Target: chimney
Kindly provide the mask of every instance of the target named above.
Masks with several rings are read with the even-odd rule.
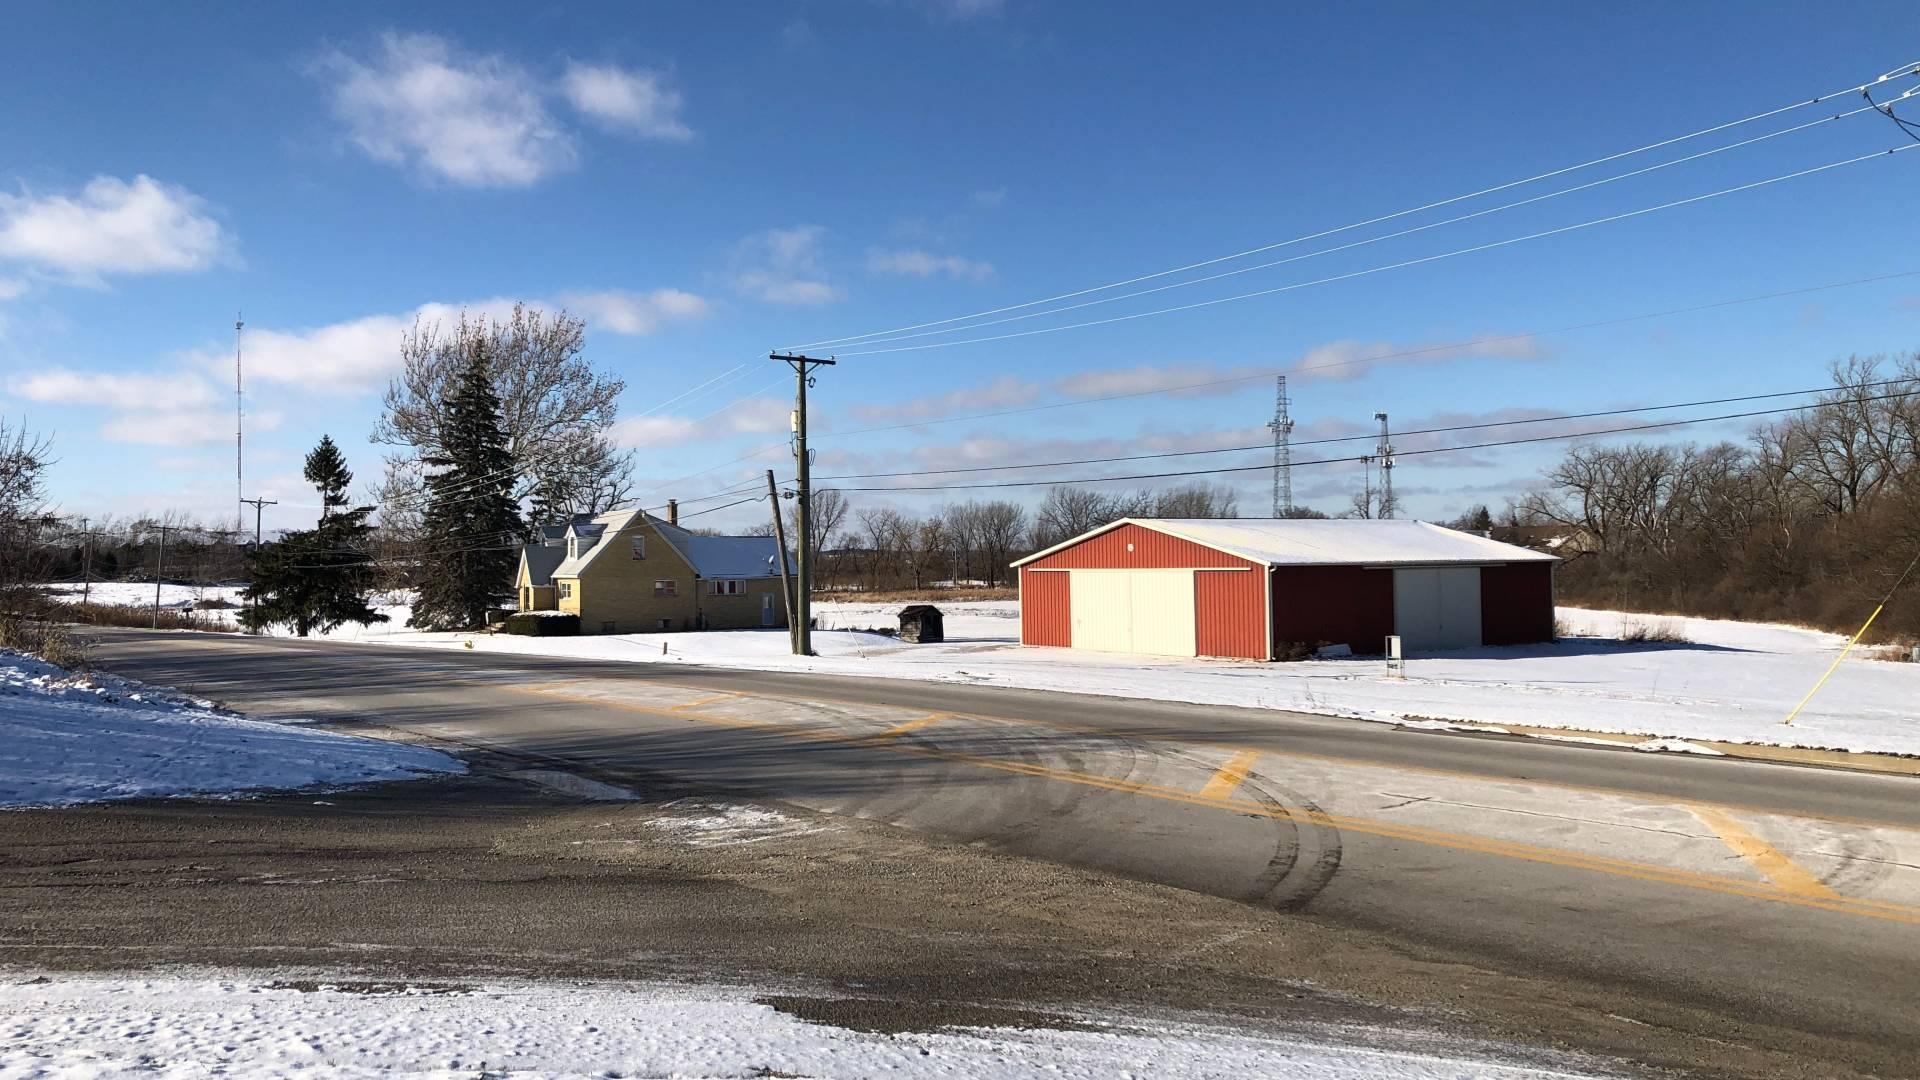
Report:
[[[678,504],[676,499],[669,499],[667,505],[667,518],[668,524],[678,526]]]

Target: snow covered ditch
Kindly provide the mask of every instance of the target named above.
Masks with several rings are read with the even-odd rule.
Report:
[[[325,788],[465,771],[458,759],[421,747],[248,719],[215,707],[211,703],[107,675],[78,675],[21,653],[0,650],[0,807],[53,806],[105,800],[188,795],[230,795],[273,789]]]
[[[1065,1080],[1134,1076],[1308,1080],[1579,1077],[1577,1060],[1523,1058],[1506,1048],[1438,1036],[1349,1027],[1270,1037],[1220,1027],[1093,1016],[1074,1017],[1070,1030],[996,1027],[895,1034],[868,1033],[794,1018],[739,988],[616,984],[514,984],[470,988],[378,986],[204,975],[154,978],[16,978],[0,985],[0,1076],[22,1080],[87,1077],[301,1076],[324,1080],[392,1074],[423,1078],[661,1076],[937,1077],[958,1080],[1043,1076]]]

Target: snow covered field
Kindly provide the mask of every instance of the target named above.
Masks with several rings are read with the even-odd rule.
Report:
[[[241,597],[243,586],[195,586],[163,583],[160,587],[160,603],[163,608],[177,611],[188,610],[212,627],[236,627],[235,614],[244,601]],[[155,599],[155,588],[152,582],[94,582],[89,585],[78,583],[59,583],[47,587],[55,593],[78,602],[84,596],[93,603],[141,608],[151,608]],[[212,608],[201,606],[211,601],[224,601],[234,606],[227,608]]]
[[[1127,697],[1293,710],[1382,721],[1425,720],[1468,721],[1843,750],[1920,754],[1920,665],[1850,658],[1791,728],[1780,723],[1831,662],[1845,640],[1838,635],[1784,626],[1560,608],[1559,617],[1574,635],[1556,644],[1469,650],[1410,659],[1405,680],[1389,678],[1378,658],[1346,658],[1277,664],[1150,657],[1019,646],[1017,601],[983,601],[941,605],[948,641],[939,645],[913,645],[864,630],[893,625],[900,604],[818,603],[815,658],[792,657],[783,630],[541,638],[474,634],[429,634],[405,629],[405,608],[387,609],[394,621],[374,627],[342,626],[334,639],[477,650],[642,662],[669,662],[970,683]],[[1627,622],[1669,624],[1688,640],[1675,644],[1631,644],[1618,641]]]
[[[127,798],[238,793],[268,789],[329,787],[465,770],[458,760],[430,749],[246,719],[212,708],[210,704],[109,676],[79,676],[21,654],[0,650],[0,806],[42,806]]]
[[[795,1019],[737,989],[627,985],[507,985],[453,990],[273,983],[243,977],[86,978],[28,979],[17,975],[0,986],[0,1076],[15,1080],[232,1075],[304,1076],[321,1080],[389,1074],[423,1078],[476,1077],[745,1076],[1005,1078],[1269,1078],[1303,1080],[1573,1077],[1587,1075],[1520,1062],[1494,1046],[1353,1027],[1289,1038],[1262,1037],[1219,1028],[1089,1016],[1078,1018],[1085,1030],[965,1029],[935,1033],[871,1034]]]
[[[899,603],[831,602],[817,604],[816,658],[792,658],[783,631],[646,634],[555,638],[423,633],[405,628],[408,609],[400,603],[382,608],[393,621],[371,627],[343,626],[330,639],[547,655],[641,662],[671,662],[972,683],[1129,697],[1294,710],[1374,720],[1467,721],[1844,750],[1920,754],[1920,665],[1850,658],[1791,728],[1780,722],[1828,666],[1845,640],[1838,635],[1792,627],[1563,608],[1558,614],[1573,636],[1554,645],[1480,649],[1412,658],[1404,680],[1388,678],[1379,659],[1328,659],[1286,664],[1173,659],[1018,646],[1018,601],[941,603],[948,641],[939,645],[909,645],[868,630],[896,625]],[[1687,641],[1674,644],[1629,644],[1618,641],[1627,622],[1674,626]],[[94,587],[138,591],[151,600],[151,584]]]

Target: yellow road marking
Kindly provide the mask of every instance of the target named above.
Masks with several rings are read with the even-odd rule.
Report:
[[[1727,846],[1750,863],[1763,875],[1780,888],[1799,895],[1831,899],[1840,896],[1817,877],[1756,835],[1729,815],[1708,806],[1693,805],[1688,808],[1718,835]]]
[[[641,705],[602,699],[581,699],[615,708],[671,719],[687,719],[718,726],[761,731],[777,735],[921,757],[1085,785],[1106,790],[1275,819],[1284,818],[1350,832],[1609,875],[1920,926],[1920,907],[1837,894],[1817,895],[1790,890],[1771,882],[1763,883],[1422,827],[1337,815],[1300,807],[1273,808],[1259,803],[1210,797],[1171,787],[1014,761],[1006,761],[894,741],[881,741],[829,729],[810,729],[769,721],[702,715],[679,714]],[[544,696],[571,697],[535,689],[511,688]]]
[[[892,738],[918,730],[922,729],[943,720],[952,718],[954,714],[946,712],[936,712],[926,716],[904,722],[887,729],[873,737],[880,739]]]
[[[728,692],[716,694],[691,702],[671,707],[674,712],[685,711],[697,709],[723,701],[735,699],[743,695]]]
[[[1259,756],[1259,751],[1241,750],[1216,771],[1199,793],[1202,798],[1227,800],[1245,779]]]

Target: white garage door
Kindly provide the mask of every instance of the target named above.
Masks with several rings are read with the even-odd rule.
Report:
[[[1478,647],[1481,643],[1480,572],[1478,567],[1400,568],[1394,571],[1395,628],[1408,652],[1432,651]]]
[[[1191,657],[1197,653],[1195,627],[1194,576],[1191,570],[1071,570],[1070,603],[1073,647],[1101,651],[1147,653]]]

